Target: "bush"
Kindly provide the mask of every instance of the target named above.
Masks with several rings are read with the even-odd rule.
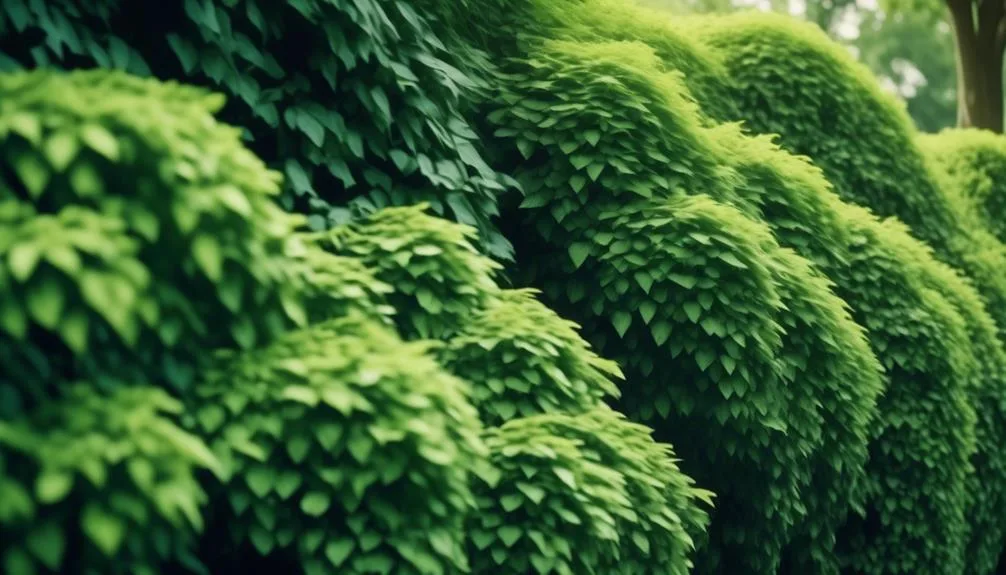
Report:
[[[397,324],[402,335],[408,339],[418,338],[445,339],[461,328],[472,313],[485,307],[498,290],[494,277],[500,266],[477,251],[474,246],[475,230],[464,225],[450,223],[425,213],[427,205],[388,208],[358,222],[342,226],[320,235],[320,244],[338,255],[355,259],[373,272],[376,279],[393,287],[387,298],[397,312]]]
[[[265,161],[286,174],[283,205],[311,214],[311,225],[317,229],[344,222],[350,216],[370,213],[382,207],[428,201],[436,213],[479,228],[481,245],[495,257],[510,257],[510,246],[490,221],[496,214],[496,196],[507,184],[507,178],[491,170],[479,154],[479,141],[464,117],[468,100],[480,84],[457,68],[458,62],[411,2],[319,0],[276,4],[260,1],[171,3],[152,8],[114,0],[95,2],[61,0],[44,4],[14,0],[0,9],[0,35],[11,40],[0,47],[0,60],[31,67],[109,67],[212,87],[231,96],[223,119],[243,127],[252,148]]]
[[[441,362],[453,373],[474,384],[473,401],[480,411],[482,421],[488,425],[500,425],[517,417],[526,417],[543,413],[559,413],[572,414],[586,411],[600,405],[604,399],[618,397],[619,391],[611,379],[623,377],[616,362],[599,358],[577,332],[578,326],[561,318],[537,299],[535,290],[511,290],[502,292],[483,309],[469,319],[440,352]]]
[[[968,471],[968,455],[974,451],[973,425],[974,411],[967,399],[977,389],[995,389],[998,385],[992,371],[981,375],[974,372],[975,350],[988,350],[984,357],[995,366],[998,350],[993,325],[976,292],[951,269],[935,261],[931,252],[894,221],[880,222],[865,209],[841,203],[817,168],[782,151],[766,137],[746,138],[733,126],[717,127],[717,141],[729,150],[735,167],[743,180],[744,205],[750,206],[771,225],[781,242],[809,256],[835,283],[836,293],[846,301],[855,320],[867,329],[871,347],[886,369],[886,392],[879,402],[880,419],[872,426],[870,484],[866,511],[857,508],[857,516],[870,518],[867,523],[855,519],[840,536],[856,542],[842,544],[842,559],[857,572],[878,572],[879,564],[896,565],[912,556],[895,550],[923,550],[954,562],[962,552],[966,491],[976,487],[963,481]],[[897,517],[899,505],[918,510],[931,506],[945,519],[935,522],[922,517]],[[929,420],[958,421],[944,427],[904,427],[905,413]],[[922,460],[939,458],[939,466],[892,465],[892,461],[914,461],[907,453],[925,453]],[[801,546],[793,545],[793,572],[800,572]],[[829,414],[849,408],[847,401],[836,397]],[[972,405],[984,406],[979,398],[973,395]],[[957,446],[948,452],[942,446]],[[941,496],[930,494],[939,488]]]
[[[472,518],[470,530],[474,574],[514,573],[603,574],[684,574],[690,572],[693,540],[703,529],[706,518],[700,502],[709,502],[708,493],[694,488],[691,481],[675,467],[669,447],[652,441],[649,429],[631,423],[605,407],[576,415],[550,414],[513,420],[488,433],[487,440],[500,477],[479,489],[480,514]]]
[[[935,183],[921,153],[914,143],[914,129],[905,109],[891,95],[884,93],[865,65],[857,63],[847,51],[812,24],[777,15],[751,13],[689,20],[687,28],[698,38],[712,47],[725,64],[731,81],[727,85],[740,112],[736,118],[756,133],[779,134],[783,147],[796,154],[809,156],[822,170],[842,199],[869,207],[881,217],[896,216],[910,226],[915,236],[929,243],[943,255],[960,225],[944,194]]]
[[[104,573],[153,574],[175,560],[188,567],[199,565],[194,555],[197,535],[204,529],[202,511],[208,498],[194,476],[201,469],[222,473],[222,465],[198,438],[181,431],[174,420],[183,406],[160,389],[145,387],[116,390],[110,397],[95,391],[93,386],[80,382],[65,386],[65,398],[45,404],[28,419],[0,422],[0,557],[5,573],[18,575],[42,572],[81,573],[91,569]]]
[[[1006,224],[1001,217],[1006,211],[1006,139],[991,132],[955,129],[942,132],[936,135],[920,135],[919,144],[930,160],[950,177],[948,191],[966,214],[978,220],[1002,242],[1006,242]]]
[[[468,486],[470,470],[486,472],[480,423],[467,398],[467,385],[443,372],[426,353],[428,343],[403,344],[390,332],[354,315],[286,334],[267,348],[234,355],[208,373],[191,406],[194,423],[233,473],[219,491],[219,498],[230,503],[229,513],[217,519],[239,543],[250,541],[262,556],[288,549],[297,553],[305,573],[458,573],[467,569],[462,522],[474,505]],[[228,565],[216,565],[216,571],[228,571]]]
[[[995,569],[1006,542],[1006,532],[996,519],[1006,513],[1006,478],[1003,474],[1006,462],[1001,454],[1001,446],[1006,439],[1006,367],[1002,346],[996,344],[997,329],[1001,342],[1006,325],[1006,302],[993,297],[994,293],[988,294],[986,307],[998,324],[991,323],[976,311],[970,311],[971,344],[980,363],[982,384],[975,389],[973,402],[977,406],[978,420],[976,431],[978,450],[973,461],[975,470],[970,490],[969,524],[971,533],[967,554],[966,573],[989,573]],[[1000,138],[976,131],[951,130],[935,136],[922,136],[921,143],[930,160],[946,172],[945,188],[954,194],[953,199],[960,204],[962,210],[995,231],[998,222],[991,216],[1000,207],[994,198],[996,182],[995,173],[1004,147]],[[975,229],[973,238],[984,240],[981,247],[972,244],[970,253],[974,261],[986,264],[987,277],[1006,281],[1006,252],[998,242]],[[956,285],[949,282],[948,297],[966,297],[971,291],[969,287]],[[969,298],[960,306],[970,310],[980,307]]]
[[[541,239],[517,247],[530,281],[542,287],[551,304],[583,323],[588,339],[627,369],[622,404],[631,416],[654,426],[661,438],[671,439],[683,454],[685,468],[718,496],[708,546],[700,553],[698,572],[772,572],[780,565],[782,549],[799,533],[814,533],[819,555],[830,553],[833,536],[862,487],[869,420],[880,385],[879,370],[861,333],[822,277],[800,257],[779,248],[766,227],[734,209],[703,196],[682,194],[704,190],[731,204],[744,205],[737,178],[712,134],[706,130],[677,75],[662,73],[664,64],[639,43],[546,42],[541,49],[505,66],[500,93],[486,117],[495,124],[499,159],[513,169],[525,192],[525,214]],[[825,429],[823,398],[833,407],[849,404],[826,416],[837,427]],[[805,524],[809,508],[825,512]],[[788,385],[798,377],[814,384]]]
[[[2,379],[5,393],[2,444],[4,506],[0,527],[14,546],[3,549],[11,573],[27,573],[35,559],[55,570],[65,552],[66,573],[92,569],[152,573],[175,561],[198,571],[209,556],[193,547],[202,524],[203,485],[219,496],[219,480],[207,475],[197,483],[196,469],[206,467],[254,491],[262,488],[264,466],[232,468],[235,453],[220,449],[221,465],[200,440],[177,429],[180,404],[158,389],[128,387],[138,381],[166,387],[193,405],[202,438],[233,417],[226,439],[245,458],[263,457],[261,441],[298,442],[297,436],[270,436],[282,418],[245,405],[273,386],[285,391],[312,349],[326,400],[345,409],[346,381],[367,382],[385,363],[434,387],[431,395],[456,393],[439,403],[418,394],[420,384],[396,381],[410,390],[399,399],[413,402],[423,422],[413,434],[430,440],[415,452],[440,462],[441,475],[423,485],[423,498],[445,529],[421,532],[428,548],[413,546],[401,554],[414,562],[465,565],[461,526],[469,504],[467,470],[483,461],[477,450],[481,425],[456,382],[415,346],[377,362],[397,339],[386,331],[390,286],[379,282],[359,260],[327,254],[311,238],[295,232],[305,218],[286,214],[275,203],[280,179],[239,144],[239,131],[216,124],[211,113],[222,102],[201,90],[105,72],[72,73],[32,72],[0,77],[0,143],[3,149],[0,249],[4,302]],[[314,491],[309,503],[276,510],[259,504],[252,519],[211,530],[210,544],[222,533],[247,537],[263,551],[292,532],[259,531],[298,509],[309,515],[321,502]],[[213,349],[244,350],[243,365],[219,377],[207,370]],[[361,569],[388,561],[372,554],[373,533],[363,530],[360,550],[347,560]],[[390,402],[362,403],[354,405],[378,421],[402,423]],[[299,332],[290,329],[345,313],[361,319]],[[347,519],[384,523],[395,519],[368,508]],[[420,481],[415,459],[397,461],[399,473]],[[345,538],[326,541],[329,561],[347,550]],[[357,429],[345,437],[358,456],[368,446]],[[356,490],[376,481],[366,472],[344,478]],[[337,369],[354,345],[367,356]],[[459,440],[456,445],[434,434],[436,417],[444,418],[439,430]],[[236,506],[245,492],[235,488],[223,499]],[[230,561],[226,546],[212,549],[215,561]],[[443,460],[454,447],[462,464]],[[372,384],[360,396],[390,389]],[[432,483],[449,503],[440,508]],[[86,377],[94,383],[82,387],[68,383]],[[386,428],[382,441],[403,430]],[[267,364],[285,352],[289,361]],[[31,377],[30,367],[46,377]],[[340,425],[329,413],[328,425]]]

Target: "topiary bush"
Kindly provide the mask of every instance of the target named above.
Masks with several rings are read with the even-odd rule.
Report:
[[[583,324],[588,339],[627,370],[621,405],[631,417],[654,426],[659,436],[679,446],[686,470],[718,495],[707,546],[698,555],[697,572],[772,572],[780,566],[783,548],[799,534],[814,534],[814,555],[828,555],[851,501],[862,495],[868,429],[880,383],[879,368],[864,339],[827,282],[807,262],[777,245],[766,227],[737,210],[694,192],[703,191],[748,210],[738,175],[699,116],[678,76],[663,72],[665,63],[639,43],[545,42],[540,49],[505,66],[500,93],[486,117],[496,125],[497,161],[513,170],[523,189],[526,223],[513,236],[535,229],[537,237],[517,246],[530,282],[542,287],[551,304]],[[833,427],[826,432],[822,397],[838,409],[828,416]],[[787,382],[804,378],[814,383],[797,388]],[[810,507],[823,513],[805,524]]]
[[[467,571],[462,521],[475,506],[469,490],[469,471],[485,472],[481,425],[467,397],[467,385],[443,372],[427,353],[428,343],[403,344],[391,331],[353,315],[287,334],[266,348],[226,357],[220,367],[210,372],[195,394],[192,409],[193,423],[233,472],[218,492],[230,509],[216,519],[240,543],[250,542],[262,556],[287,550],[296,554],[305,573],[458,573]],[[232,553],[238,557],[243,551],[238,545]],[[228,570],[227,564],[217,564],[216,570]]]
[[[283,205],[311,215],[310,224],[318,230],[388,206],[428,201],[435,213],[478,227],[480,245],[493,256],[507,259],[512,251],[506,239],[495,229],[496,195],[511,184],[504,175],[492,171],[480,155],[478,137],[466,121],[467,103],[482,86],[479,78],[458,69],[462,62],[444,44],[423,13],[410,2],[312,0],[274,5],[268,2],[193,2],[145,7],[115,0],[88,2],[61,0],[43,5],[25,0],[12,0],[0,10],[0,58],[5,64],[32,67],[108,67],[211,87],[231,96],[222,118],[243,127],[251,148],[271,166],[286,173]]]
[[[933,135],[919,135],[918,142],[928,158],[951,179],[948,190],[969,216],[978,220],[1002,242],[1006,242],[1006,226],[1003,222],[1001,215],[1006,212],[1006,160],[1006,140],[1001,136],[978,130],[952,129]]]
[[[608,408],[599,408],[576,415],[546,414],[516,419],[488,432],[487,441],[500,476],[492,485],[476,486],[481,512],[472,518],[470,527],[473,564],[473,573],[644,574],[666,573],[683,574],[690,572],[689,554],[706,521],[703,502],[709,503],[709,494],[694,487],[672,461],[670,447],[653,441],[647,428],[629,422]]]
[[[620,391],[612,381],[623,377],[618,364],[596,355],[578,333],[578,326],[561,318],[537,299],[535,290],[504,290],[483,309],[470,318],[439,352],[440,360],[452,373],[473,384],[473,401],[480,411],[482,421],[488,425],[500,425],[515,418],[547,413],[575,414],[594,408],[607,398],[617,397]]]
[[[987,309],[996,322],[992,324],[976,311],[970,311],[971,344],[980,363],[983,385],[976,388],[974,402],[977,407],[978,421],[976,431],[978,450],[974,459],[975,473],[972,480],[969,520],[971,535],[967,553],[966,573],[989,573],[995,570],[1006,543],[1006,533],[995,518],[1004,514],[1003,469],[1006,464],[1000,454],[1006,426],[1006,395],[1004,353],[1001,345],[995,345],[997,332],[1002,342],[1006,317],[1003,302],[987,291]],[[997,220],[992,216],[1000,206],[995,199],[997,162],[1006,148],[998,137],[978,131],[949,130],[938,135],[920,136],[920,144],[927,156],[946,176],[945,187],[963,212],[989,229],[998,232]],[[1006,280],[1006,256],[999,243],[980,228],[973,230],[972,239],[982,240],[980,246],[972,243],[970,252],[972,261],[985,264],[983,270],[987,273],[980,285],[992,279]],[[947,279],[946,284],[951,285],[948,296],[966,297],[960,307],[970,310],[980,306],[969,297],[970,287],[954,285]],[[941,270],[943,276],[950,275],[946,270]]]

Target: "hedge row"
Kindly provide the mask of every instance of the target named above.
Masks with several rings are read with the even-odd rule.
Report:
[[[511,29],[530,30],[516,49],[504,44],[500,95],[487,105],[498,165],[519,178],[524,194],[519,229],[539,232],[517,246],[523,280],[542,286],[555,308],[584,324],[590,340],[627,370],[621,405],[679,448],[685,469],[720,496],[707,545],[699,554],[699,572],[777,572],[934,573],[993,572],[1003,547],[1001,487],[1004,372],[1002,339],[1003,248],[984,228],[967,224],[963,206],[920,151],[906,116],[847,55],[810,28],[776,17],[748,15],[677,23],[608,1],[528,2],[508,21]],[[811,466],[816,454],[836,468],[863,474],[863,507],[847,492],[830,515],[817,509],[836,500]],[[772,434],[774,417],[745,421],[745,409],[758,409],[762,392],[789,427],[766,451],[758,433]],[[743,120],[750,131],[781,134],[782,147],[820,162],[820,171],[763,138],[747,136],[725,120]],[[737,384],[728,369],[740,358],[759,385]],[[735,333],[752,342],[740,356],[716,342]],[[815,387],[802,404],[786,377]],[[802,449],[796,466],[785,460],[788,440]],[[865,469],[851,456],[865,444],[871,454]],[[862,204],[881,217],[898,216],[908,225],[885,220],[841,200]],[[752,486],[766,487],[784,502],[750,493]],[[851,344],[864,328],[871,350]],[[758,226],[768,226],[776,240],[759,239]],[[831,446],[805,439],[831,435]],[[762,458],[746,463],[744,447]],[[768,453],[786,463],[776,472]],[[840,466],[830,449],[849,457]],[[722,265],[725,250],[738,265]],[[837,485],[857,485],[846,476]]]
[[[224,91],[229,103],[200,90],[110,74],[12,74],[0,81],[4,216],[0,367],[0,476],[0,550],[12,574],[36,567],[135,571],[281,569],[320,573],[993,573],[1006,545],[1006,272],[997,175],[1005,160],[1001,138],[962,131],[922,139],[864,70],[812,28],[775,17],[754,15],[678,20],[615,0],[379,0],[307,0],[285,3],[191,1],[144,11],[125,2],[13,1],[0,8],[0,60],[8,66],[115,67]],[[427,216],[417,202],[468,227]],[[87,436],[90,450],[64,447]],[[241,131],[213,122],[215,111]]]

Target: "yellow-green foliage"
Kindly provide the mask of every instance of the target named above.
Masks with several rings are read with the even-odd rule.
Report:
[[[879,368],[862,334],[824,278],[799,256],[778,246],[765,226],[737,209],[694,193],[705,192],[747,210],[737,174],[700,118],[678,76],[645,45],[630,42],[596,43],[546,42],[504,67],[500,92],[489,114],[502,155],[524,187],[526,212],[541,239],[523,238],[532,278],[555,304],[583,323],[590,340],[627,370],[622,402],[629,414],[655,426],[660,437],[672,440],[698,482],[718,494],[708,545],[700,553],[698,572],[771,572],[780,565],[783,547],[802,535],[813,541],[810,560],[835,565],[831,552],[835,532],[862,491],[869,423],[881,384]]]
[[[979,377],[972,371],[974,356],[960,329],[985,330],[984,336],[971,339],[975,348],[996,350],[993,325],[975,291],[947,267],[937,262],[928,250],[894,222],[882,223],[864,209],[842,204],[817,168],[780,150],[765,137],[745,138],[732,126],[717,128],[717,141],[730,151],[731,161],[743,178],[744,204],[756,206],[782,242],[809,256],[836,284],[836,292],[848,303],[855,319],[867,328],[871,345],[887,371],[887,390],[901,390],[900,397],[888,391],[882,399],[871,454],[870,493],[866,510],[868,521],[883,514],[886,527],[877,541],[864,539],[856,531],[867,527],[855,523],[843,532],[845,561],[857,572],[872,572],[862,549],[868,546],[876,553],[896,553],[895,562],[904,561],[934,538],[935,548],[955,559],[961,555],[964,534],[963,515],[967,502],[964,481],[969,453],[974,452],[973,424],[974,410],[967,401],[976,387],[992,389],[998,385],[993,378]],[[960,422],[938,429],[925,426],[899,431],[905,413],[919,414],[921,421],[940,420]],[[890,465],[890,459],[913,461],[919,452],[941,459],[939,467]],[[943,519],[933,523],[924,512],[918,517],[890,515],[905,507],[915,510],[930,508]],[[956,445],[949,454],[932,445]],[[934,504],[933,490],[939,488],[942,500]],[[896,545],[878,541],[906,539]],[[894,478],[913,487],[889,483]],[[945,566],[952,573],[959,562]],[[916,568],[923,564],[919,559],[911,559]],[[889,507],[888,501],[898,501],[898,507]],[[918,401],[928,395],[940,399]],[[983,450],[996,449],[989,443]]]
[[[491,487],[480,489],[480,514],[470,520],[473,572],[479,575],[546,573],[562,575],[683,575],[690,572],[693,540],[700,535],[708,519],[698,505],[709,500],[709,493],[696,488],[678,469],[669,446],[653,442],[648,428],[630,422],[604,406],[577,415],[547,414],[514,420],[488,432],[487,440],[500,475]]]
[[[730,88],[741,119],[754,133],[779,134],[781,143],[789,151],[812,158],[844,200],[869,207],[882,217],[897,216],[912,228],[912,232],[941,252],[947,249],[959,223],[947,200],[930,175],[923,157],[913,142],[914,128],[902,105],[882,90],[865,66],[856,62],[845,48],[830,40],[817,26],[780,15],[747,13],[689,20],[678,25],[715,49],[729,72]]]
[[[84,381],[65,386],[65,398],[47,403],[29,418],[0,422],[0,561],[6,574],[15,575],[43,572],[83,572],[79,564],[101,572],[127,575],[158,572],[169,559],[193,565],[196,535],[203,530],[203,508],[207,502],[207,495],[196,480],[195,471],[205,469],[221,473],[221,464],[199,439],[181,430],[174,419],[183,409],[182,404],[158,388],[140,387],[118,390],[108,397]]]
[[[3,177],[0,187],[0,302],[0,549],[6,574],[29,575],[40,570],[153,574],[179,566],[199,572],[281,569],[308,573],[460,574],[469,571],[469,558],[571,573],[687,573],[694,538],[700,537],[710,496],[677,469],[669,447],[602,405],[602,398],[616,394],[617,365],[594,354],[573,328],[524,291],[502,291],[492,278],[499,266],[474,248],[477,230],[426,215],[424,206],[379,211],[365,220],[312,236],[295,231],[305,218],[285,215],[275,203],[281,180],[239,144],[240,132],[213,121],[221,100],[200,90],[109,73],[36,73],[0,77],[0,137]],[[442,368],[438,360],[473,379],[486,420],[494,424],[508,420],[545,442],[567,442],[592,469],[615,482],[613,492],[585,490],[597,499],[589,512],[622,511],[579,535],[520,513],[505,516],[507,530],[547,544],[534,550],[496,546],[491,555],[475,553],[470,530],[477,510],[496,501],[509,509],[517,490],[527,495],[522,511],[542,504],[542,517],[564,517],[568,510],[535,489],[532,475],[500,484],[508,455],[485,450],[478,410],[468,399],[469,385]],[[582,555],[586,568],[562,571],[560,550],[598,549]],[[406,339],[452,336],[451,342],[402,342]],[[533,408],[532,391],[543,392]]]
[[[1000,241],[1006,242],[1006,191],[1006,138],[989,132],[977,130],[948,130],[936,135],[923,135],[919,137],[920,145],[930,159],[951,178],[950,187],[948,191],[961,206],[966,216],[979,222],[993,232]]]
[[[475,506],[468,487],[469,471],[486,471],[477,413],[467,400],[468,385],[445,373],[426,353],[429,343],[403,344],[394,334],[354,315],[287,334],[266,348],[228,356],[219,368],[209,371],[197,391],[192,406],[197,428],[226,463],[231,473],[219,495],[232,507],[226,523],[235,537],[250,540],[262,556],[289,548],[298,554],[305,574],[388,572],[407,574],[463,572],[467,565],[463,520]]]
[[[971,344],[981,364],[983,386],[975,390],[975,404],[978,408],[977,442],[978,452],[974,460],[975,472],[970,513],[971,537],[967,553],[969,573],[988,573],[995,569],[1006,540],[1006,530],[1000,522],[1006,511],[1006,461],[1001,447],[1006,441],[1006,364],[1002,347],[994,344],[997,328],[1001,342],[1006,324],[1006,302],[995,291],[987,290],[985,294],[989,313],[998,321],[998,326],[982,320],[981,314],[972,313],[968,323],[972,333]],[[972,269],[979,269],[984,273],[977,285],[988,285],[990,280],[1006,281],[1006,248],[982,227],[1000,232],[1001,220],[992,214],[1006,214],[996,195],[1001,193],[1006,146],[1002,137],[979,131],[951,130],[937,135],[920,137],[920,143],[930,160],[943,172],[945,188],[972,226],[965,256],[975,263]],[[970,293],[966,287],[955,286],[951,293],[957,295]],[[972,309],[978,306],[968,300],[967,305]]]
[[[477,252],[475,246],[476,233],[473,228],[448,222],[426,215],[427,205],[387,208],[359,222],[342,226],[321,235],[321,243],[336,254],[354,258],[373,271],[376,279],[393,287],[387,298],[396,310],[399,330],[407,337],[442,339],[451,336],[475,310],[481,309],[498,290],[493,278],[500,265]]]
[[[441,350],[441,362],[455,374],[475,384],[473,401],[480,410],[483,422],[490,425],[499,425],[518,416],[525,417],[542,413],[577,413],[596,407],[605,399],[619,396],[619,391],[612,379],[622,379],[621,371],[615,362],[598,357],[576,331],[578,326],[558,316],[537,299],[533,290],[513,290],[502,292],[483,309],[467,319],[459,331]]]
[[[142,80],[117,73],[85,72],[67,75],[44,72],[7,75],[0,80],[0,140],[3,168],[15,177],[0,182],[0,251],[6,263],[0,276],[3,348],[16,344],[25,354],[36,342],[34,329],[53,335],[45,374],[24,369],[16,361],[4,369],[28,379],[11,381],[28,404],[47,392],[44,381],[67,374],[101,381],[109,378],[166,383],[177,390],[189,387],[192,377],[190,366],[210,347],[235,345],[249,348],[294,324],[307,322],[306,301],[341,264],[293,232],[302,220],[286,214],[274,203],[280,181],[240,144],[240,131],[215,123],[211,114],[223,104],[219,98],[193,88]]]

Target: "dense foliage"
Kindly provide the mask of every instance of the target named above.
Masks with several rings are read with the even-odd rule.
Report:
[[[957,130],[920,139],[904,113],[844,51],[811,27],[755,14],[679,20],[620,0],[407,0],[187,1],[141,10],[136,3],[13,0],[0,7],[0,67],[124,68],[130,72],[10,72],[0,75],[0,555],[5,574],[257,571],[397,575],[774,573],[988,575],[1001,568],[1006,528],[1006,245],[1002,227],[1005,144],[1001,137]]]
[[[223,118],[243,127],[251,147],[265,162],[286,174],[283,204],[311,215],[311,227],[325,228],[386,206],[429,201],[435,212],[479,228],[484,247],[495,257],[509,257],[510,246],[489,221],[496,212],[496,196],[507,184],[507,178],[491,170],[479,154],[477,137],[462,113],[480,82],[458,69],[459,64],[411,2],[316,0],[274,3],[258,0],[238,2],[189,0],[148,6],[119,0],[42,2],[14,0],[0,7],[0,61],[23,66],[101,66],[211,87],[230,96]]]
[[[504,482],[508,447],[483,440],[487,424],[514,423],[546,442],[565,441],[582,451],[587,463],[619,488],[596,496],[598,509],[624,506],[618,522],[569,540],[566,546],[603,547],[605,552],[584,564],[594,573],[615,567],[688,572],[694,539],[701,536],[710,497],[677,469],[670,447],[653,441],[649,431],[602,406],[602,398],[615,394],[616,364],[598,358],[572,327],[526,292],[501,290],[492,277],[499,264],[475,250],[476,229],[426,215],[424,206],[385,210],[322,233],[299,231],[308,218],[286,214],[273,200],[280,195],[280,178],[240,144],[240,132],[212,119],[223,100],[198,89],[106,72],[8,74],[0,79],[4,231],[0,239],[4,292],[3,416],[0,420],[0,550],[5,571],[17,575],[39,571],[155,573],[168,569],[198,572],[259,569],[258,563],[310,573],[469,573],[471,523],[487,501],[511,502],[513,483]],[[533,323],[494,335],[502,357],[479,335],[477,317],[492,325],[507,308]],[[508,565],[531,559],[548,573],[558,546],[529,559],[522,549],[495,550],[493,558]],[[545,402],[536,410],[525,409],[533,385],[570,392],[576,400]],[[488,410],[479,411],[501,383],[526,394]],[[507,517],[508,532],[534,532],[533,516]],[[515,370],[497,381],[477,375],[495,371],[501,361]],[[521,416],[528,412],[565,422],[565,427]],[[529,503],[556,510],[531,491]],[[475,379],[473,385],[447,370]]]

